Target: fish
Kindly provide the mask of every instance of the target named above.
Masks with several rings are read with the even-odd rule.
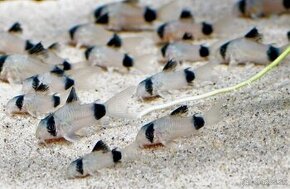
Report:
[[[0,46],[0,53],[7,54],[23,54],[27,52],[27,50],[28,50],[34,46],[34,44],[29,40],[25,40],[18,36],[23,32],[23,30],[21,25],[19,22],[15,22],[8,30],[9,31],[0,31],[0,39],[1,37]]]
[[[64,138],[66,140],[70,142],[75,142],[78,138],[76,133],[83,128],[93,125],[97,124],[100,119],[106,115],[106,109],[105,105],[99,103],[95,103],[81,104],[77,95],[74,87],[72,87],[67,99],[65,105],[60,108],[54,112],[45,117],[46,118],[41,119],[37,127],[35,134],[40,143],[44,143],[49,140],[56,139]]]
[[[195,40],[206,39],[212,37],[213,33],[214,33],[215,29],[213,24],[207,22],[203,22],[197,23],[193,21],[176,20],[176,21],[167,22],[159,26],[156,30],[156,39],[160,41],[161,43],[165,43],[184,40]]]
[[[210,58],[210,62],[215,63],[220,63],[234,65],[240,64],[244,64],[250,62],[256,64],[264,65],[268,64],[273,61],[279,56],[281,52],[280,48],[270,45],[261,43],[262,35],[261,33],[259,33],[258,29],[254,27],[247,33],[242,37],[237,38],[229,41],[224,42],[220,45],[214,46],[213,45],[211,50],[212,54]]]
[[[233,11],[234,15],[241,17],[245,17],[254,18],[264,17],[272,15],[278,15],[286,13],[289,14],[290,12],[290,0],[241,0],[234,5]]]
[[[135,143],[141,148],[143,148],[156,145],[161,144],[165,146],[169,143],[173,141],[174,139],[182,137],[186,137],[193,134],[193,133],[197,132],[207,124],[206,119],[200,114],[195,114],[189,117],[186,116],[188,109],[187,105],[183,105],[171,112],[170,116],[165,116],[148,123],[141,127],[135,139]]]
[[[99,172],[98,171],[104,168],[111,167],[118,163],[125,162],[129,161],[131,159],[131,155],[129,151],[125,148],[126,149],[113,148],[115,149],[110,149],[106,143],[101,140],[99,140],[95,145],[91,153],[85,155],[77,159],[70,163],[66,171],[68,178],[80,178],[85,177],[91,175],[95,175]]]
[[[171,90],[179,89],[188,87],[193,85],[193,82],[209,81],[211,80],[210,73],[211,67],[205,67],[201,66],[200,68],[194,69],[190,67],[180,70],[176,70],[177,65],[180,63],[174,60],[169,60],[161,72],[155,74],[147,78],[139,83],[136,90],[136,95],[138,99],[142,100],[146,99],[160,96],[162,97],[164,92],[167,92]]]
[[[133,57],[127,53],[124,53],[114,49],[104,46],[92,46],[85,51],[85,56],[87,61],[90,66],[98,66],[103,68],[107,68],[109,70],[116,69],[116,68],[120,71],[125,69],[126,70],[130,70],[134,68],[143,72],[149,72],[153,69],[152,65],[157,62],[157,60],[155,56],[150,54],[136,57]]]
[[[164,58],[168,60],[173,59],[179,61],[188,61],[192,62],[201,61],[207,60],[210,54],[209,48],[203,45],[193,45],[189,43],[181,42],[175,42],[173,43],[169,43],[164,45],[161,49],[161,53]]]
[[[53,95],[47,95],[35,94],[29,93],[31,94],[25,94],[16,96],[9,100],[6,106],[6,110],[10,115],[19,114],[29,114],[34,117],[39,118],[44,116],[54,111],[59,108],[62,104],[62,100],[60,96],[55,94]]]

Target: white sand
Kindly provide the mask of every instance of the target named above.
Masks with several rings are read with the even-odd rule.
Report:
[[[45,147],[38,145],[34,133],[39,120],[26,116],[8,117],[5,112],[5,105],[9,99],[20,93],[20,86],[14,86],[4,83],[0,83],[0,148],[0,188],[153,188],[181,188],[225,186],[239,187],[248,184],[252,187],[280,184],[279,187],[286,188],[290,186],[289,171],[290,167],[289,152],[289,128],[290,121],[289,110],[290,106],[289,85],[281,87],[283,83],[289,79],[290,66],[287,61],[258,82],[246,88],[225,96],[216,98],[223,99],[224,103],[222,110],[223,117],[219,123],[204,127],[197,136],[177,140],[170,146],[153,149],[143,150],[138,159],[130,163],[119,164],[114,167],[102,170],[97,176],[71,180],[67,179],[65,173],[66,168],[70,162],[78,157],[90,152],[95,142],[101,139],[105,141],[112,147],[123,147],[133,141],[138,129],[147,122],[168,114],[172,109],[152,113],[141,119],[131,121],[119,119],[111,120],[109,128],[103,128],[73,144],[64,142],[60,143],[52,143]],[[46,2],[38,4],[27,1],[15,1],[0,3],[0,28],[4,29],[16,21],[21,22],[25,31],[23,37],[38,40],[50,39],[55,33],[65,30],[74,24],[86,22],[88,13],[100,1],[84,0],[61,0],[56,2]],[[91,102],[97,99],[106,100],[122,89],[133,84],[137,84],[146,75],[122,75],[118,73],[104,73],[90,92],[84,92],[80,94],[82,102]],[[286,31],[290,29],[289,15],[256,21],[245,20],[241,21],[235,20],[234,27],[238,28],[253,25],[258,26],[265,35],[265,42],[284,46],[286,42]],[[209,1],[195,0],[193,9],[198,20],[209,19],[226,14],[231,8],[233,1],[229,0]],[[228,69],[224,66],[218,66],[217,70],[222,79],[214,88],[218,88],[234,84],[245,79],[261,70],[263,66],[244,66]],[[190,103],[190,112],[202,112],[208,109],[216,99],[213,98]],[[64,55],[74,62],[81,59],[77,50],[66,49]],[[213,85],[194,90],[193,94],[201,94],[212,89]],[[174,93],[173,98],[178,98],[179,93]],[[240,35],[231,30],[232,35]]]

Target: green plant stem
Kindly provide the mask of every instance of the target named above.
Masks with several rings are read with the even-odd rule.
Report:
[[[143,111],[138,114],[138,117],[141,117],[153,111],[166,108],[173,106],[177,104],[186,103],[184,102],[192,101],[214,96],[220,94],[231,92],[249,85],[259,79],[263,77],[263,76],[274,68],[282,62],[290,53],[290,45],[285,51],[270,64],[258,73],[257,74],[242,82],[236,85],[224,88],[219,89],[200,95],[192,96],[176,100],[171,102],[156,106],[151,107]]]

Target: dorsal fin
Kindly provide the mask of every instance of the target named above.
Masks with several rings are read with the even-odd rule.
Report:
[[[181,116],[187,113],[188,111],[188,107],[185,105],[183,105],[179,107],[173,111],[172,111],[170,115],[173,116]]]
[[[31,55],[35,55],[46,54],[47,52],[47,51],[43,46],[41,42],[38,43],[28,50],[28,53]]]
[[[60,49],[60,44],[57,42],[54,43],[47,47],[48,50],[55,51],[59,51]]]
[[[176,61],[172,59],[170,60],[169,60],[166,64],[163,69],[164,72],[168,72],[173,71],[175,70],[178,64],[177,61]]]
[[[92,152],[101,151],[104,153],[111,151],[109,150],[111,149],[107,146],[106,142],[105,144],[102,140],[99,140],[95,145],[92,151]]]
[[[261,42],[262,38],[262,34],[257,31],[259,30],[255,27],[251,29],[244,37],[248,39],[253,40],[257,42]]]
[[[8,32],[11,33],[22,33],[23,31],[23,30],[20,23],[18,22],[15,23],[9,28]]]
[[[77,102],[78,100],[78,96],[77,95],[74,87],[72,87],[67,99],[66,102],[67,103]]]
[[[64,70],[63,70],[57,66],[56,66],[49,72],[56,75],[61,76],[64,74]]]

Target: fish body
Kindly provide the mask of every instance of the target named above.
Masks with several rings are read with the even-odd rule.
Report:
[[[36,132],[36,138],[43,142],[47,140],[53,139],[64,138],[69,141],[73,142],[77,139],[76,132],[85,127],[87,127],[95,124],[106,114],[106,110],[104,105],[95,103],[84,104],[80,104],[76,95],[74,87],[72,88],[65,105],[53,113],[42,119],[38,125]]]
[[[273,15],[277,15],[285,13],[290,13],[290,0],[239,0],[235,5],[233,10],[235,15],[243,17],[250,17],[254,18],[268,16]]]
[[[171,115],[160,118],[145,125],[141,128],[136,137],[135,141],[139,147],[143,147],[155,145],[160,144],[165,145],[177,138],[189,136],[204,126],[205,122],[204,118],[200,115],[196,114],[189,117],[185,117],[184,114],[188,112],[187,106],[182,106],[172,112]]]
[[[9,114],[25,114],[27,113],[35,117],[42,117],[54,111],[61,106],[62,102],[60,96],[54,95],[47,95],[33,94],[29,93],[31,94],[20,95],[13,98],[8,102],[6,108]]]
[[[173,59],[179,61],[188,61],[193,62],[198,61],[202,61],[207,59],[210,53],[209,48],[205,46],[201,45],[193,45],[188,43],[182,42],[173,42],[175,43],[171,43],[167,44],[161,48],[161,52],[164,58],[165,58],[168,60]]]
[[[280,53],[280,49],[275,47],[271,45],[264,44],[260,42],[261,38],[261,34],[259,34],[257,29],[254,28],[248,32],[244,37],[238,38],[224,43],[215,50],[215,56],[211,57],[215,60],[212,61],[218,61],[219,63],[232,64],[238,64],[251,62],[257,64],[261,64],[263,65],[268,64],[274,60],[278,57]]]

